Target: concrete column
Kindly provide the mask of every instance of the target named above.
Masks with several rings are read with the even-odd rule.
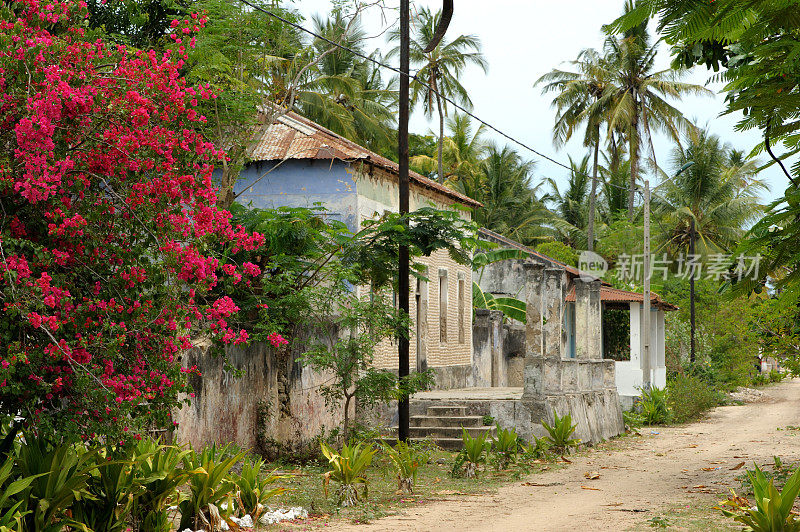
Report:
[[[546,395],[558,394],[562,392],[561,382],[562,378],[561,366],[562,359],[564,296],[564,270],[559,268],[545,268],[544,273],[544,281],[545,291],[543,295],[543,339],[545,362],[545,391]]]
[[[579,278],[574,278],[575,290],[575,325],[576,347],[576,358],[579,360],[588,360],[594,357],[592,351],[595,344],[591,336],[590,315],[591,299],[590,294],[591,282],[583,280]]]
[[[632,301],[629,305],[630,331],[630,350],[631,354],[630,359],[631,363],[636,367],[641,369],[641,305]]]
[[[505,362],[503,358],[503,336],[502,332],[503,312],[498,310],[494,310],[490,312],[489,321],[491,353],[491,387],[502,387],[507,385]]]
[[[602,315],[601,290],[601,280],[594,280],[589,283],[589,300],[587,312],[588,316],[587,322],[588,328],[588,341],[589,359],[602,360]]]
[[[472,335],[473,345],[472,387],[487,387],[491,386],[492,361],[491,356],[491,334],[490,311],[487,309],[476,309]]]
[[[540,399],[544,394],[544,352],[542,328],[542,302],[544,274],[544,265],[532,261],[528,261],[524,263],[525,281],[526,317],[526,331],[525,360],[523,388],[523,399]]]

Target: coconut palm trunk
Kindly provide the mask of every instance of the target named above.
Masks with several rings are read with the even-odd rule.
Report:
[[[632,119],[629,134],[630,177],[628,195],[628,215],[629,221],[633,221],[634,215],[634,203],[636,184],[638,178],[639,168],[639,138],[638,134],[639,114],[639,110],[638,105],[634,102]]]
[[[691,272],[690,279],[690,362],[695,362],[695,335],[696,329],[695,306],[695,287],[694,272]],[[689,254],[689,258],[693,257],[695,253],[695,222],[693,217],[690,222],[690,233]]]
[[[598,167],[599,147],[599,124],[596,131],[593,161],[593,168],[591,189],[589,203],[589,208],[587,230],[587,248],[589,251],[593,251],[594,243],[594,231],[596,204],[597,182]]]
[[[444,115],[441,98],[438,94],[436,97],[439,117],[439,133],[437,147],[438,177],[438,181],[443,184],[444,183],[443,162],[443,148],[444,126]]]

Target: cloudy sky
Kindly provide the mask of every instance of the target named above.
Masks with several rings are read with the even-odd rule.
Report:
[[[554,111],[550,105],[552,95],[543,96],[533,85],[539,77],[556,67],[568,68],[567,62],[575,58],[583,48],[602,48],[603,38],[600,25],[611,21],[621,12],[622,2],[618,0],[496,0],[492,2],[472,0],[458,0],[447,37],[452,38],[460,34],[475,34],[481,39],[489,67],[487,75],[477,68],[469,69],[462,77],[462,83],[468,89],[474,104],[474,114],[534,148],[566,163],[568,154],[579,160],[586,152],[578,140],[557,151],[552,144],[552,130]],[[699,125],[705,126],[735,148],[748,151],[760,141],[758,131],[734,132],[737,116],[718,116],[724,108],[722,95],[717,94],[707,97],[690,97],[675,105]],[[396,24],[397,10],[379,11],[373,7],[364,17],[364,22],[371,35],[379,35],[386,24]],[[519,152],[537,161],[537,175],[552,177],[562,184],[567,171],[520,148]],[[294,5],[308,18],[314,13],[325,14],[330,10],[331,0],[298,0]],[[771,199],[782,194],[787,181],[777,168],[770,168],[763,173],[772,190],[764,198]],[[658,164],[668,169],[672,142],[665,138],[656,138],[654,144]],[[430,125],[419,110],[412,115],[411,130],[423,134],[438,127],[435,123]],[[705,85],[711,74],[703,68],[696,68],[686,76],[685,81]],[[385,35],[366,42],[367,51],[379,48],[386,50]],[[417,0],[412,4],[440,9],[441,1]],[[667,68],[669,61],[668,53],[662,53],[658,60],[658,68]],[[385,0],[389,8],[399,5],[399,0]],[[721,88],[719,84],[706,84],[715,93]]]

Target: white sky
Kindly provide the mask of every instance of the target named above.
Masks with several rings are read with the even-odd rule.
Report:
[[[475,34],[481,39],[489,67],[488,75],[473,66],[462,77],[462,83],[469,92],[474,104],[473,114],[540,151],[566,163],[568,154],[578,161],[586,153],[578,138],[557,152],[552,143],[552,128],[555,114],[550,105],[552,95],[543,95],[533,85],[538,78],[555,67],[568,68],[566,62],[574,59],[583,48],[601,48],[604,38],[600,26],[611,21],[621,12],[623,2],[619,0],[497,0],[490,2],[474,0],[460,0],[455,3],[454,16],[447,34],[450,39],[460,34]],[[760,141],[759,131],[734,132],[737,115],[720,117],[719,113],[724,109],[723,96],[718,94],[708,97],[690,97],[674,104],[700,126],[706,125],[725,142],[747,152]],[[556,178],[560,185],[565,181],[567,171],[518,147],[520,154],[537,161],[536,175]],[[788,181],[776,167],[770,167],[763,174],[771,188],[764,199],[772,199],[781,195]],[[294,5],[308,18],[315,13],[325,14],[330,10],[331,0],[297,0]],[[673,143],[665,138],[656,138],[654,144],[658,164],[667,169]],[[439,129],[436,123],[429,124],[418,109],[411,116],[411,130],[420,134]],[[374,8],[363,17],[366,29],[373,35],[381,32],[384,22],[378,10]],[[703,85],[713,73],[703,68],[695,68],[684,80]],[[366,50],[388,49],[384,36],[365,43]],[[414,5],[426,5],[439,10],[442,1],[412,0],[412,17]],[[386,23],[396,23],[397,10],[385,10]],[[659,68],[666,68],[670,61],[665,49],[658,60]],[[386,6],[396,7],[400,0],[386,0]],[[716,92],[722,87],[717,84],[707,87]],[[501,144],[506,142],[500,137],[489,135]]]

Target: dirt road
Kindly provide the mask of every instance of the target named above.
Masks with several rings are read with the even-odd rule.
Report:
[[[776,454],[786,462],[800,460],[800,379],[762,389],[765,395],[756,403],[716,408],[703,421],[674,428],[643,428],[641,437],[627,437],[582,453],[567,468],[542,473],[502,487],[495,493],[430,503],[365,525],[332,524],[328,530],[354,530],[365,532],[380,530],[403,531],[498,531],[651,530],[650,526],[666,525],[671,530],[728,530],[727,523],[711,507],[726,495],[730,486],[740,490],[741,483],[733,479],[754,463],[771,465]],[[598,471],[600,479],[588,480],[583,474]],[[742,462],[747,463],[743,468],[731,470]]]

